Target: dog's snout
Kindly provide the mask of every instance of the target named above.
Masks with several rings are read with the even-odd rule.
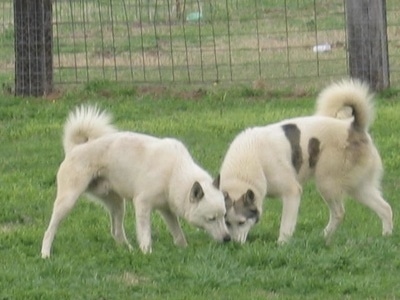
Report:
[[[225,235],[223,239],[224,242],[230,242],[231,240],[231,236],[229,235]]]

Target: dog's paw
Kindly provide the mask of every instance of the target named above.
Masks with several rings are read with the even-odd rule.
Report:
[[[175,238],[174,243],[176,246],[184,248],[188,246],[188,244],[185,238],[184,237],[182,238],[176,239]]]
[[[277,243],[277,244],[281,246],[281,245],[285,245],[289,242],[290,238],[291,237],[289,237],[285,235],[286,236],[279,237]]]
[[[128,250],[131,252],[134,250],[133,246],[131,244],[127,243]]]
[[[384,230],[382,233],[383,236],[391,236],[392,234],[392,230]]]
[[[150,254],[152,253],[152,249],[151,245],[146,244],[142,244],[141,243],[140,248],[142,252],[142,253],[146,254]]]
[[[333,232],[330,228],[326,227],[323,231],[323,234],[325,241],[329,243],[331,241],[334,231]]]

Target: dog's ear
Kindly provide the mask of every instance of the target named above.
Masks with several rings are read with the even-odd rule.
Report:
[[[200,183],[196,181],[193,185],[191,189],[190,196],[190,202],[197,202],[201,200],[204,196],[204,192],[202,187],[201,187]]]
[[[244,196],[244,204],[247,206],[253,205],[255,201],[255,196],[254,192],[250,189],[249,188]]]
[[[218,174],[216,178],[215,178],[213,182],[213,186],[217,188],[218,190],[220,186],[220,174]]]
[[[224,191],[223,193],[225,201],[225,206],[227,210],[231,208],[233,206],[233,202],[228,193]]]
[[[254,192],[250,189],[248,189],[246,193],[241,197],[242,204],[243,206],[242,208],[245,215],[247,219],[254,219],[256,224],[257,223],[259,219],[260,213],[255,203],[256,200]]]

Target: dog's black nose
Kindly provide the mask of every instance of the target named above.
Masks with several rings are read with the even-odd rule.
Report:
[[[225,235],[227,236],[224,236],[223,240],[224,242],[228,242],[232,240],[231,239],[230,235]]]

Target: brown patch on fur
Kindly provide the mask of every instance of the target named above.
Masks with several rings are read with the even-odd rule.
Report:
[[[309,141],[308,147],[309,159],[309,167],[311,168],[315,168],[316,165],[319,158],[320,148],[320,141],[316,138],[311,138]]]
[[[302,151],[300,144],[300,133],[301,133],[297,125],[293,124],[286,124],[282,126],[282,127],[287,138],[288,139],[291,146],[292,154],[291,156],[292,160],[292,164],[295,169],[298,174],[303,162]]]

